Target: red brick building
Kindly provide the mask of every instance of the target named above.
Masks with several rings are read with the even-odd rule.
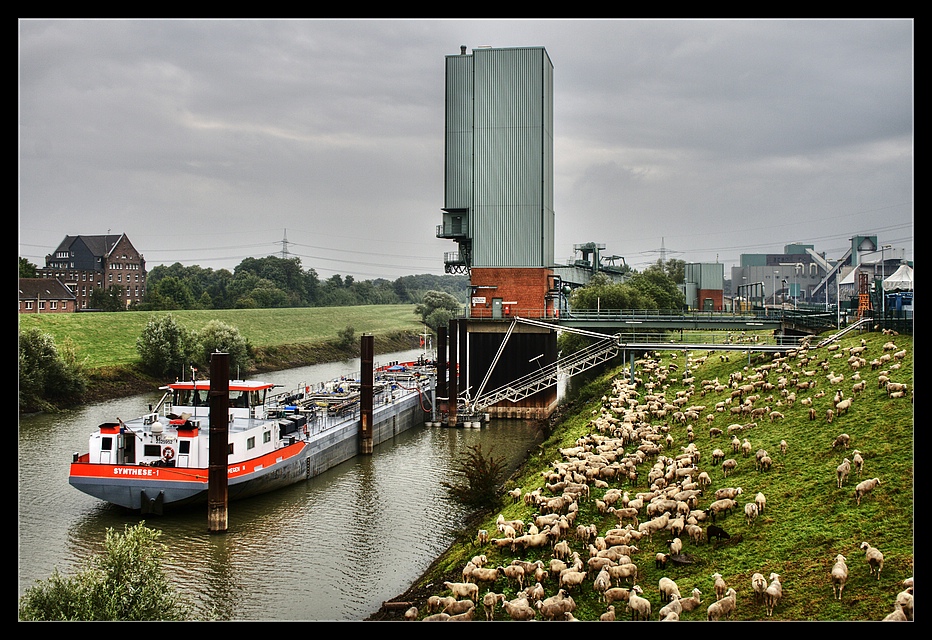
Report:
[[[75,297],[71,290],[57,279],[39,278],[20,278],[19,283],[19,313],[70,313],[77,310]]]
[[[146,291],[146,273],[145,259],[135,248],[125,234],[108,234],[104,235],[92,235],[66,236],[54,253],[46,256],[46,266],[36,270],[40,277],[59,280],[74,293],[78,310],[91,308],[91,295],[94,289],[109,290],[116,287],[126,308],[143,299]]]

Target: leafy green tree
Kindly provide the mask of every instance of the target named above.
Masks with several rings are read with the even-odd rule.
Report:
[[[25,621],[177,621],[185,619],[185,611],[189,609],[168,581],[161,563],[168,547],[159,541],[162,532],[145,527],[144,521],[135,526],[125,525],[123,534],[117,534],[113,528],[107,528],[104,553],[86,560],[81,571],[73,576],[64,576],[56,570],[46,582],[38,581],[24,593],[19,602],[19,619]]]
[[[246,339],[242,336],[237,328],[218,320],[209,322],[197,335],[198,351],[198,364],[206,371],[209,367],[212,353],[219,352],[228,354],[230,371],[234,375],[239,371],[245,371],[250,369],[253,363],[252,358],[253,349]]]
[[[49,401],[56,401],[66,404],[72,404],[80,402],[87,387],[87,381],[83,366],[77,359],[73,346],[67,341],[61,348],[57,347],[52,336],[34,327],[20,333],[18,348],[19,402],[20,411],[54,410]]]
[[[179,375],[188,366],[197,347],[197,336],[178,322],[174,316],[170,314],[162,317],[150,319],[136,343],[136,348],[141,358],[143,369],[156,376],[164,376]]]
[[[414,313],[420,315],[423,322],[429,327],[435,331],[447,325],[452,318],[458,317],[461,312],[462,304],[454,295],[441,291],[432,290],[426,292],[420,302],[415,306]]]
[[[657,264],[646,268],[643,272],[632,277],[629,282],[634,287],[648,297],[653,300],[654,306],[648,308],[667,310],[682,310],[685,305],[685,297],[674,280],[661,265]]]
[[[19,278],[37,278],[37,266],[29,261],[29,260],[19,256]]]
[[[115,284],[105,289],[97,288],[92,289],[90,297],[90,304],[91,308],[109,312],[122,311],[126,310],[124,303],[124,288]]]

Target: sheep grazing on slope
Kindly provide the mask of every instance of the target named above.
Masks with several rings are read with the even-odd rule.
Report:
[[[502,603],[502,607],[506,614],[514,621],[524,621],[536,619],[536,611],[525,599],[519,602],[506,600]]]
[[[847,433],[842,433],[837,436],[834,440],[831,446],[834,450],[839,447],[843,447],[846,451],[849,447],[850,441],[850,437]]]
[[[474,601],[467,599],[462,600],[457,600],[447,605],[443,610],[443,612],[453,616],[465,613],[475,608]]]
[[[719,573],[715,573],[711,576],[714,581],[714,591],[716,595],[716,599],[719,600],[725,597],[726,592],[728,588],[721,574]]]
[[[745,510],[746,520],[749,527],[758,516],[758,505],[754,502],[750,502],[745,505]]]
[[[639,585],[634,585],[631,590],[627,603],[630,611],[632,620],[649,620],[651,613],[651,604],[649,600],[641,596],[644,592]]]
[[[770,583],[765,592],[765,597],[764,599],[768,617],[772,616],[774,609],[782,597],[782,584],[779,579],[779,575],[775,573],[770,573]]]
[[[895,606],[900,607],[908,620],[913,621],[913,594],[908,590],[904,590],[897,594],[895,602]]]
[[[418,611],[417,606],[413,606],[408,609],[404,612],[404,617],[406,621],[412,621],[417,619]]]
[[[864,461],[861,452],[858,450],[854,450],[852,453],[852,463],[855,471],[858,477],[860,477],[863,467]]]
[[[482,603],[487,622],[494,620],[494,613],[496,606],[502,606],[505,600],[505,593],[498,594],[490,591],[483,596]]]
[[[856,485],[854,495],[856,499],[857,505],[860,505],[861,498],[872,492],[875,487],[881,484],[879,478],[872,478],[861,482]]]
[[[766,504],[766,497],[762,492],[758,492],[755,498],[755,502],[757,506],[759,515],[763,515]]]
[[[843,590],[848,577],[848,569],[844,555],[838,554],[835,559],[835,562],[831,570],[831,580],[833,591],[833,597],[838,600],[841,600]]]
[[[723,618],[731,618],[736,606],[736,592],[733,588],[729,588],[724,597],[711,604],[707,610],[707,620],[712,621],[717,621]]]
[[[676,595],[673,595],[668,604],[667,604],[661,608],[658,614],[658,619],[661,621],[669,621],[673,619],[670,616],[675,614],[677,621],[679,618],[679,614],[682,613],[682,607],[680,601],[680,597]]]
[[[617,601],[626,602],[628,601],[630,594],[630,589],[619,587],[613,587],[602,593],[605,604],[610,604]]]
[[[782,455],[786,455],[788,448],[788,444],[785,440],[781,440],[780,444],[779,442],[779,447]]]
[[[719,527],[715,525],[710,525],[706,530],[706,537],[710,542],[713,538],[722,540],[726,540],[730,538],[730,535],[725,531]]]
[[[701,592],[698,588],[694,588],[691,595],[686,598],[681,598],[677,601],[683,612],[690,612],[696,609],[701,603]]]
[[[609,605],[606,611],[600,615],[600,621],[615,621],[615,609],[614,605]]]
[[[876,572],[877,578],[879,581],[881,571],[883,567],[884,559],[882,552],[877,548],[872,546],[867,542],[862,542],[859,548],[865,552],[865,557],[869,567],[870,576]]]
[[[851,470],[851,463],[848,458],[844,458],[842,462],[836,469],[836,480],[837,488],[841,489],[846,481]]]
[[[669,602],[673,597],[680,598],[681,595],[677,585],[673,580],[665,576],[660,578],[658,585],[659,589],[661,602]]]
[[[722,464],[723,477],[727,477],[728,473],[736,468],[738,462],[734,459],[726,459]]]
[[[754,594],[757,603],[763,602],[767,584],[766,578],[760,573],[753,573],[751,580],[752,591]]]

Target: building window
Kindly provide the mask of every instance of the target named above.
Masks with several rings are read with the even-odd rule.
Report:
[[[50,301],[50,309],[52,310],[56,310],[57,308],[57,302],[55,301]]]
[[[31,301],[26,301],[25,304],[25,309],[28,310],[32,310],[33,308],[33,302]]]

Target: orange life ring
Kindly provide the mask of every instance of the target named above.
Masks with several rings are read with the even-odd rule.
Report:
[[[167,461],[173,459],[175,454],[174,450],[170,447],[165,447],[163,450],[163,458]]]

